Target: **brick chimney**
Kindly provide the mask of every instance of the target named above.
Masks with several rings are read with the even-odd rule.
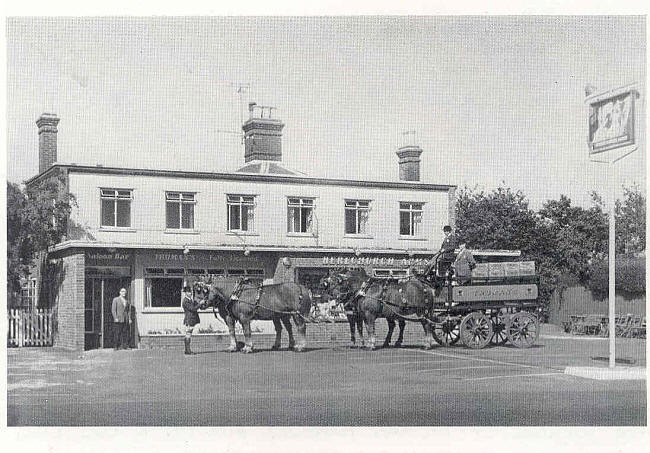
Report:
[[[249,108],[250,118],[243,124],[242,128],[244,132],[245,148],[245,162],[256,160],[282,161],[282,156],[281,140],[282,130],[285,126],[280,119],[272,118],[274,107],[259,106],[255,103],[249,103]]]
[[[44,113],[35,121],[38,127],[39,141],[39,173],[43,172],[53,165],[57,160],[57,135],[58,131],[57,126],[60,120],[55,114]]]
[[[406,140],[406,145],[400,147],[396,152],[399,159],[399,179],[402,181],[420,181],[420,156],[423,151],[418,145],[410,144],[407,144],[415,142],[415,131],[410,131],[402,133]]]

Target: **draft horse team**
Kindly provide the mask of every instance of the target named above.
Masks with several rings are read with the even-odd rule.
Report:
[[[472,280],[466,276],[452,277],[454,273],[440,259],[443,254],[437,254],[422,273],[412,268],[409,276],[404,278],[380,278],[367,275],[364,270],[332,270],[320,281],[318,291],[325,300],[334,300],[347,315],[353,346],[355,341],[355,327],[360,336],[361,344],[372,350],[376,347],[375,321],[380,318],[386,319],[389,330],[382,346],[389,346],[395,326],[400,327],[396,347],[401,345],[406,321],[421,323],[424,333],[424,347],[430,349],[437,343],[447,347],[461,340],[467,347],[480,349],[491,343],[497,345],[510,341],[516,347],[530,347],[538,338],[539,322],[534,312],[537,307],[537,277],[491,278]],[[215,315],[221,317],[228,327],[230,336],[229,352],[238,350],[235,332],[236,322],[241,324],[244,336],[243,353],[253,352],[251,320],[272,320],[276,334],[273,349],[280,349],[282,328],[286,328],[289,338],[289,349],[302,352],[306,346],[306,328],[313,302],[312,293],[305,286],[295,283],[280,283],[268,285],[245,279],[235,281],[217,277],[197,277],[195,281],[188,283],[192,299],[182,305],[190,311],[212,307]],[[364,339],[362,321],[366,327],[367,335]],[[185,352],[190,354],[188,337]],[[291,320],[296,327],[295,339]]]

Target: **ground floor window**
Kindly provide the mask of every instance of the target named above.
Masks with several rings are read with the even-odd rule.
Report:
[[[194,268],[190,269],[176,268],[145,268],[145,286],[146,290],[145,307],[150,308],[180,308],[182,301],[182,288],[187,277],[194,277],[203,275],[208,276],[226,278],[247,278],[261,282],[264,278],[264,269],[204,269]]]

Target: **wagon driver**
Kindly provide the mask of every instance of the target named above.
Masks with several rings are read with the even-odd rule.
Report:
[[[438,276],[445,276],[455,259],[454,252],[457,246],[457,240],[455,234],[454,234],[450,225],[445,225],[443,228],[444,238],[439,251],[435,254],[427,268],[426,272],[427,276],[433,268],[435,262],[435,258],[438,257]]]

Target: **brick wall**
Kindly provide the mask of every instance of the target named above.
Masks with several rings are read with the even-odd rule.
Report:
[[[63,279],[56,298],[57,328],[54,338],[54,345],[65,349],[81,351],[84,349],[84,314],[85,280],[85,260],[84,253],[68,255],[62,258],[62,265]]]
[[[307,347],[326,347],[347,346],[351,344],[348,323],[337,323],[307,324]],[[183,350],[183,335],[168,335],[166,336],[140,336],[140,349],[168,349]],[[221,350],[227,348],[230,340],[228,335],[209,335],[204,334],[192,336],[192,350],[199,351]],[[424,344],[424,332],[422,327],[419,323],[407,322],[404,333],[403,345],[419,346]],[[254,349],[268,349],[273,345],[275,338],[274,334],[253,334]],[[387,333],[387,324],[384,319],[376,322],[377,346],[381,346]],[[286,347],[288,343],[288,337],[283,329],[282,347]],[[399,333],[397,325],[392,337],[391,343],[392,345],[397,339]],[[237,340],[243,342],[243,335],[238,335]],[[364,325],[364,336],[367,334]],[[357,344],[359,344],[358,333],[357,335]]]
[[[251,119],[242,126],[245,133],[245,163],[254,160],[271,160],[278,161],[282,160],[281,136],[281,132],[284,126],[279,120],[269,119]]]

